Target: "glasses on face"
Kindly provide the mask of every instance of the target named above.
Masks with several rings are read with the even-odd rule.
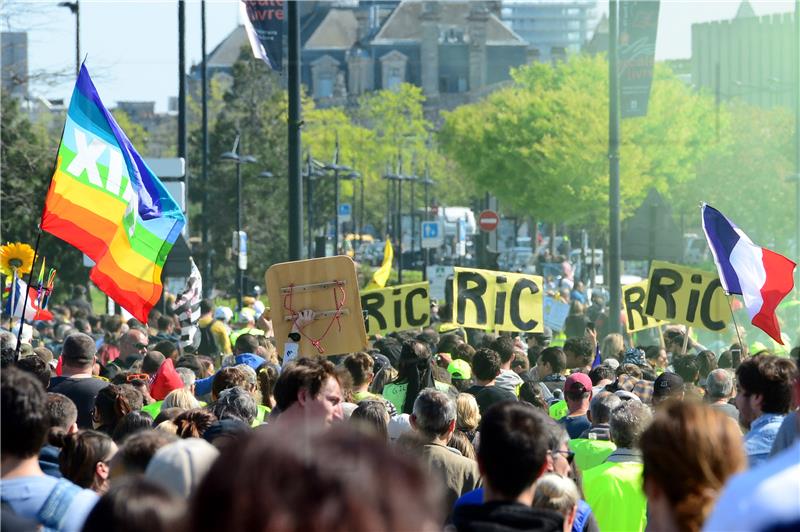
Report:
[[[133,347],[137,349],[138,350],[142,350],[147,349],[148,345],[144,343],[138,343],[138,342],[133,344]]]
[[[575,454],[573,451],[569,450],[565,451],[561,450],[556,450],[558,451],[551,451],[551,453],[562,454],[565,458],[569,464],[572,464]]]

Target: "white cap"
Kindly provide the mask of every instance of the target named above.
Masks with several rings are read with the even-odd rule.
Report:
[[[225,306],[223,306],[216,308],[213,318],[228,322],[233,318],[233,312],[230,308]]]
[[[410,416],[407,414],[401,414],[392,416],[388,424],[388,434],[390,441],[396,441],[403,435],[412,431],[412,427],[410,421]]]

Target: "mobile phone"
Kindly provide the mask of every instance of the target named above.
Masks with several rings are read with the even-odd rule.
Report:
[[[593,322],[588,322],[586,325],[586,329],[593,331],[595,330],[595,323]]]

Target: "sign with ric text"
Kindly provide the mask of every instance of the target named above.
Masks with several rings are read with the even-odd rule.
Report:
[[[455,322],[462,326],[488,330],[530,332],[544,332],[542,277],[515,273],[463,268],[455,268],[454,291],[454,314]]]
[[[626,328],[629,333],[635,332],[659,326],[665,322],[656,319],[644,313],[648,292],[648,279],[637,283],[626,285],[622,287],[623,302],[623,308],[626,315]]]
[[[427,282],[409,284],[393,286],[380,289],[362,291],[360,295],[362,308],[366,315],[366,330],[368,335],[383,334],[399,331],[422,328],[428,325],[430,321],[430,309],[429,286]]]
[[[661,261],[653,261],[650,272],[644,314],[658,319],[716,331],[724,330],[731,319],[731,314],[718,274]]]

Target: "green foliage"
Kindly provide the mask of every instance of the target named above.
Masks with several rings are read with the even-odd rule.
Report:
[[[57,134],[48,134],[45,124],[33,124],[19,107],[18,99],[2,94],[2,123],[0,127],[0,173],[2,180],[0,191],[0,202],[2,206],[2,222],[0,226],[2,241],[34,243],[53,169],[54,160],[60,139]],[[85,283],[88,279],[87,269],[82,266],[81,254],[78,250],[51,235],[43,233],[38,255],[46,257],[48,266],[58,269],[56,299],[60,293],[69,293],[68,285]]]
[[[556,65],[532,64],[513,71],[513,85],[489,95],[485,100],[444,113],[444,124],[438,135],[445,154],[453,159],[477,188],[476,192],[491,191],[498,196],[504,209],[552,222],[562,222],[601,229],[606,225],[608,197],[608,144],[607,63],[603,57],[573,56],[570,60]],[[623,217],[630,215],[652,185],[674,200],[683,185],[695,177],[695,166],[705,154],[713,134],[713,101],[691,92],[665,67],[657,65],[648,116],[624,121],[622,125],[621,164],[621,196]]]
[[[139,153],[142,154],[147,152],[148,138],[148,134],[142,125],[132,121],[129,114],[118,108],[111,111],[120,128],[125,134]]]
[[[795,183],[787,177],[795,172],[793,150],[795,127],[793,112],[786,108],[763,109],[734,101],[723,109],[724,115],[730,126],[723,129],[723,140],[698,167],[697,176],[687,200],[695,208],[692,212],[695,229],[700,230],[696,207],[700,201],[706,201],[732,219],[757,243],[792,258],[793,249],[790,242],[794,237]]]

